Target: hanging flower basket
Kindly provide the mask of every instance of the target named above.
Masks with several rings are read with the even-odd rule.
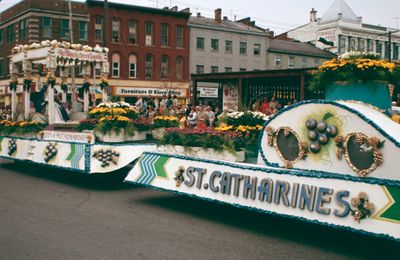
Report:
[[[9,83],[9,87],[11,91],[16,91],[18,83],[18,80],[14,80],[16,81],[12,81]]]
[[[91,84],[89,83],[91,82],[84,82],[82,85],[83,90],[87,93],[88,92],[89,92]]]
[[[23,88],[24,91],[30,92],[31,88],[32,79],[24,79]]]

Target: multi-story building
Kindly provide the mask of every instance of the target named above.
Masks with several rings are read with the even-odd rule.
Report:
[[[189,21],[190,35],[190,73],[197,74],[222,72],[241,71],[266,70],[266,51],[268,47],[269,31],[256,27],[254,23],[249,18],[237,21],[231,21],[226,16],[222,17],[221,9],[215,9],[215,18],[208,18],[204,17],[199,13],[195,16],[191,16]]]
[[[40,42],[43,40],[53,40],[53,39],[69,41],[69,1],[55,0],[50,1],[46,0],[24,0],[17,3],[0,14],[0,106],[10,104],[10,99],[7,92],[10,75],[9,66],[9,57],[12,48],[19,44],[30,44],[36,42]],[[89,44],[88,31],[88,27],[89,17],[86,4],[79,2],[72,2],[71,6],[73,14],[73,37],[75,41],[84,44]],[[20,88],[17,92],[23,92]],[[21,98],[20,94],[17,98]]]
[[[367,24],[362,22],[362,17],[358,17],[355,13],[344,0],[335,0],[325,13],[321,18],[317,18],[317,11],[312,9],[310,13],[310,22],[287,32],[278,37],[288,37],[303,42],[309,42],[314,43],[317,47],[325,49],[338,54],[348,51],[366,51],[378,53],[384,58],[388,59],[399,60],[400,35],[396,29],[375,25]]]
[[[285,69],[314,68],[319,66],[327,60],[331,59],[336,56],[330,52],[318,48],[312,44],[307,42],[300,42],[287,39],[285,40],[272,38],[274,39],[270,39],[267,57],[267,69]]]
[[[108,3],[108,22],[104,16],[104,4],[100,1],[86,1],[90,17],[89,30],[89,43],[94,44],[104,45],[105,24],[107,21],[107,45],[109,49],[110,73],[109,77],[113,90],[113,95],[122,97],[127,101],[133,102],[139,97],[161,97],[168,92],[182,100],[188,98],[189,82],[189,30],[187,25],[190,14],[189,8],[178,12],[177,7],[160,9],[115,3]]]

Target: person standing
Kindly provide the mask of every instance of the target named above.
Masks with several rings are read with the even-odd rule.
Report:
[[[267,98],[265,98],[264,97],[263,102],[261,105],[261,111],[263,114],[267,114],[269,109],[269,103]]]

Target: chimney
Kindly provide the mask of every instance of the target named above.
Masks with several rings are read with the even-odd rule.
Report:
[[[217,8],[219,9],[215,9],[215,22],[216,20],[219,24],[221,21],[221,16],[222,12],[221,8]]]
[[[186,8],[184,9],[183,9],[179,12],[186,13],[190,13],[190,8]]]
[[[317,21],[317,17],[315,16],[317,16],[317,12],[313,7],[312,10],[310,12],[310,22],[315,22]]]
[[[201,13],[199,11],[197,14],[197,17],[201,18],[199,17],[201,17]]]
[[[228,17],[227,16],[223,16],[223,21],[227,21],[228,19]]]

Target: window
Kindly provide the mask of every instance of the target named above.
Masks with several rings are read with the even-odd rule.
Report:
[[[52,19],[48,17],[43,17],[42,16],[41,21],[42,37],[52,37]]]
[[[102,41],[103,39],[102,29],[103,27],[103,18],[99,16],[97,16],[96,18],[95,16],[94,33],[95,33],[94,37],[95,41]]]
[[[112,41],[115,42],[119,42],[120,40],[120,21],[118,19],[114,18],[112,22]]]
[[[378,41],[376,41],[376,53],[380,55],[381,57],[382,53],[382,42]]]
[[[391,52],[390,54],[389,52],[389,42],[385,42],[385,59],[390,59]]]
[[[218,66],[211,66],[211,73],[218,73],[219,69]]]
[[[232,53],[233,45],[232,41],[228,40],[226,40],[225,43],[225,52],[228,53]]]
[[[245,68],[240,68],[239,71],[247,71],[247,69]]]
[[[20,21],[19,26],[19,39],[23,39],[27,37],[27,19],[24,19]]]
[[[397,43],[393,43],[393,60],[398,60],[399,58],[399,47]]]
[[[359,51],[365,51],[365,40],[360,40],[359,43]]]
[[[211,39],[211,51],[218,52],[219,48],[219,40],[217,39]]]
[[[288,59],[288,68],[294,68],[295,66],[295,57],[293,56],[289,56]]]
[[[200,50],[204,50],[204,38],[201,37],[197,37],[196,44],[196,49]]]
[[[145,44],[148,45],[153,45],[153,24],[149,22],[146,22],[145,25]]]
[[[87,40],[88,38],[88,23],[83,21],[80,21],[79,24],[79,39],[82,40]]]
[[[128,35],[128,39],[129,43],[134,44],[138,43],[137,42],[137,22],[132,20],[131,19],[128,23],[129,31]]]
[[[259,56],[261,53],[261,44],[254,44],[254,48],[253,53],[254,55]]]
[[[169,77],[169,73],[168,69],[169,65],[169,60],[168,56],[165,56],[165,55],[161,57],[161,79],[167,79]]]
[[[196,65],[196,73],[199,74],[203,74],[204,72],[204,65]]]
[[[14,42],[15,38],[14,31],[14,25],[12,24],[10,25],[8,25],[7,28],[7,43],[10,43]]]
[[[60,20],[60,37],[63,38],[69,38],[69,20],[65,19],[61,19],[63,20]]]
[[[280,55],[275,55],[275,67],[277,68],[281,68],[282,66],[282,56]]]
[[[120,55],[116,53],[115,52],[112,56],[112,77],[119,77],[120,67]]]
[[[356,51],[358,48],[357,43],[357,39],[353,38],[351,39],[351,43],[350,50],[352,51]]]
[[[367,50],[368,52],[372,52],[373,50],[373,41],[370,39],[368,39],[367,42]]]
[[[135,78],[137,77],[136,73],[137,69],[136,65],[137,63],[137,59],[136,55],[130,55],[129,58],[129,78]]]
[[[161,46],[169,46],[169,25],[167,24],[162,24],[161,27]]]
[[[176,59],[176,79],[178,80],[182,80],[183,78],[183,70],[184,66],[183,61],[183,57],[179,56]]]
[[[4,44],[4,34],[3,29],[0,29],[0,46],[3,46]]]
[[[317,67],[319,66],[320,62],[318,58],[315,58],[314,61],[314,66]]]
[[[301,67],[303,68],[307,67],[307,58],[306,57],[302,57],[301,60]]]
[[[176,47],[179,48],[183,48],[184,46],[184,27],[182,26],[176,26]]]
[[[346,38],[343,36],[339,36],[339,44],[338,51],[339,53],[343,53],[346,49]]]
[[[240,42],[240,54],[245,55],[247,54],[247,43],[245,42]]]
[[[4,66],[3,59],[0,59],[0,78],[4,76]]]
[[[145,58],[145,75],[146,79],[151,79],[153,76],[153,56],[151,54],[147,54]]]
[[[100,63],[96,63],[95,68],[94,66],[95,75],[96,77],[100,77],[101,75],[101,67]]]
[[[232,72],[232,67],[225,67],[225,72]]]

